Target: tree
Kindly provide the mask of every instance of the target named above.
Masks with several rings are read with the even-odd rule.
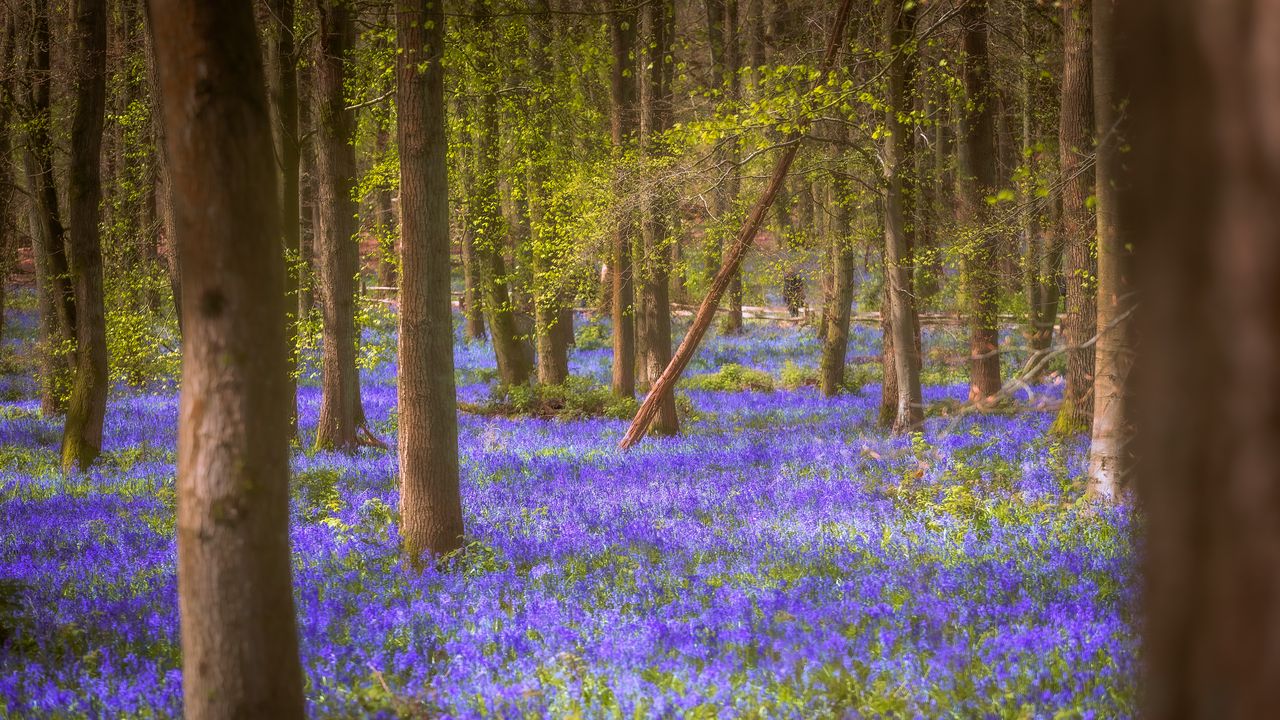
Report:
[[[506,230],[502,215],[499,188],[500,164],[500,122],[498,96],[501,81],[497,61],[499,45],[488,0],[478,0],[474,6],[477,35],[481,48],[477,72],[480,94],[475,133],[475,184],[469,198],[468,213],[474,246],[474,261],[479,268],[480,282],[500,380],[505,385],[522,385],[528,382],[533,367],[521,343],[509,286],[509,277],[504,256]]]
[[[1063,334],[1067,349],[1067,371],[1063,402],[1054,424],[1055,432],[1070,434],[1086,431],[1090,426],[1093,401],[1094,349],[1090,342],[1095,332],[1097,313],[1095,302],[1095,228],[1086,202],[1095,189],[1093,165],[1088,161],[1093,149],[1093,93],[1091,83],[1091,51],[1090,0],[1075,0],[1064,7],[1063,28],[1064,57],[1059,135],[1060,169],[1062,180],[1061,228],[1066,257],[1066,303],[1063,321]]]
[[[990,217],[985,197],[994,190],[995,179],[994,97],[992,93],[988,48],[988,0],[964,0],[960,14],[963,30],[963,66],[964,108],[957,140],[957,219],[966,239],[963,258],[964,285],[970,329],[970,401],[982,402],[996,394],[1001,386],[997,307],[999,289],[995,270],[996,238],[989,225]]]
[[[398,359],[399,457],[401,476],[401,533],[404,551],[412,564],[418,564],[423,553],[444,554],[461,547],[464,528],[459,486],[458,445],[450,299],[450,254],[444,97],[444,17],[442,0],[399,0],[396,9],[397,45],[397,133],[400,156],[402,235]]]
[[[886,138],[884,144],[886,197],[885,206],[885,273],[894,356],[893,366],[897,388],[895,419],[892,426],[895,432],[918,430],[923,422],[923,405],[920,375],[921,363],[918,342],[912,278],[911,243],[908,237],[905,182],[903,177],[913,144],[910,138],[911,126],[898,118],[907,111],[907,89],[912,81],[915,51],[912,46],[915,16],[914,5],[895,2],[886,5],[885,33],[890,55],[890,64],[887,75],[888,101],[885,113]]]
[[[183,263],[183,368],[178,440],[178,582],[183,664],[184,716],[195,719],[247,717],[302,718],[304,707],[292,592],[288,521],[290,403],[284,303],[284,265],[279,236],[280,217],[263,70],[249,0],[158,0],[151,5],[152,32],[163,94],[168,158],[173,167],[175,225]]]
[[[353,195],[356,171],[353,141],[355,126],[353,111],[347,107],[344,91],[346,67],[354,40],[352,10],[344,0],[315,0],[319,24],[316,65],[317,115],[316,161],[319,211],[318,241],[323,321],[323,361],[322,394],[315,443],[318,448],[352,451],[362,442],[375,442],[365,425],[356,360],[356,277],[359,271],[358,247],[355,239],[357,208]],[[367,436],[363,441],[358,435],[360,430]]]
[[[78,74],[72,125],[72,141],[69,168],[69,233],[70,265],[76,300],[76,364],[74,385],[68,407],[62,442],[62,467],[65,474],[74,468],[85,470],[100,453],[107,400],[108,365],[99,219],[102,194],[100,168],[106,92],[106,59],[107,9],[105,0],[81,0],[77,5],[75,19]]]
[[[1144,717],[1240,720],[1280,716],[1280,567],[1274,557],[1280,520],[1280,361],[1280,152],[1280,130],[1273,100],[1280,77],[1274,54],[1280,29],[1280,7],[1270,1],[1137,0],[1116,4],[1117,97],[1131,100],[1126,137],[1133,149],[1124,157],[1133,191],[1120,184],[1118,235],[1139,248],[1142,355],[1137,373],[1140,427],[1136,486],[1142,509],[1143,610]]]
[[[649,190],[645,200],[642,240],[641,311],[646,319],[643,325],[645,351],[639,361],[646,366],[646,375],[650,382],[658,378],[671,360],[671,311],[669,293],[671,255],[669,237],[673,201],[665,187]],[[674,7],[670,0],[660,0],[650,4],[645,12],[646,47],[645,72],[643,76],[641,125],[645,152],[649,158],[656,159],[665,153],[661,145],[661,134],[670,128],[673,102],[672,85],[675,64],[671,49],[674,32]],[[672,435],[678,433],[678,419],[674,394],[672,389],[662,399],[653,429],[656,434]]]
[[[1132,247],[1119,232],[1116,221],[1120,185],[1124,182],[1120,160],[1120,116],[1117,111],[1120,101],[1115,92],[1115,71],[1114,0],[1098,0],[1093,9],[1093,83],[1095,126],[1097,139],[1095,168],[1098,262],[1096,370],[1094,384],[1094,411],[1089,457],[1090,492],[1114,500],[1126,486],[1131,464],[1133,428],[1130,413],[1130,371],[1133,359],[1131,340],[1132,313],[1135,304],[1132,269]]]
[[[829,397],[837,395],[843,387],[851,322],[856,257],[851,219],[853,199],[848,179],[842,173],[834,174],[831,181],[835,203],[832,221],[832,231],[829,235],[830,251],[833,263],[830,302],[823,316],[825,331],[822,336],[822,351],[820,363],[820,389],[823,395]]]
[[[268,0],[269,20],[266,28],[269,83],[273,133],[280,176],[281,235],[286,259],[286,329],[290,342],[290,366],[296,368],[298,324],[301,308],[299,297],[302,269],[300,186],[301,152],[298,124],[298,51],[294,35],[295,0]],[[292,416],[295,429],[297,416],[295,400]]]
[[[613,357],[611,386],[615,395],[632,398],[635,393],[635,321],[632,248],[636,228],[634,214],[625,208],[613,233],[610,261],[612,336]],[[615,161],[619,163],[634,149],[638,127],[637,106],[637,67],[635,42],[638,16],[633,8],[611,12],[609,20],[613,62],[611,68],[611,132]],[[617,194],[620,198],[627,191],[618,180]]]

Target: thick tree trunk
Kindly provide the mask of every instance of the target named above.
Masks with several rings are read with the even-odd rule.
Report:
[[[957,147],[957,218],[962,232],[970,237],[964,252],[963,270],[968,319],[970,327],[970,401],[981,402],[996,394],[1001,386],[998,325],[997,320],[999,284],[995,269],[997,240],[985,199],[994,190],[995,174],[994,102],[989,67],[988,38],[988,0],[964,0],[960,16],[964,27],[963,40],[965,57],[962,80],[967,101],[962,115]]]
[[[610,261],[612,335],[613,355],[611,388],[614,394],[623,397],[633,397],[635,393],[635,364],[634,291],[632,261],[632,247],[636,233],[636,219],[633,212],[626,211],[614,230]],[[637,12],[633,9],[610,14],[610,30],[613,58],[611,74],[612,139],[615,157],[620,158],[634,147],[638,129],[636,39]],[[618,187],[616,194],[620,199],[629,192],[628,188]]]
[[[1097,317],[1096,302],[1095,226],[1086,202],[1095,189],[1093,165],[1089,162],[1093,137],[1093,98],[1091,82],[1091,41],[1090,0],[1075,0],[1064,7],[1064,58],[1059,139],[1062,203],[1061,225],[1066,257],[1066,302],[1063,320],[1063,333],[1067,348],[1067,374],[1062,405],[1054,424],[1054,430],[1062,435],[1088,432],[1091,422],[1093,399],[1094,347],[1086,344],[1094,337]]]
[[[347,109],[344,91],[346,68],[355,37],[351,10],[342,0],[316,0],[319,25],[317,60],[315,66],[317,97],[316,163],[319,207],[318,248],[322,292],[323,342],[322,394],[315,443],[316,447],[353,452],[362,441],[358,431],[367,430],[360,397],[359,375],[356,360],[357,343],[356,312],[356,276],[359,270],[356,217],[358,208],[352,194],[356,175],[353,139],[356,122],[352,111]]]
[[[69,243],[72,275],[76,300],[76,373],[63,433],[61,454],[63,472],[87,469],[101,451],[108,387],[108,365],[103,283],[103,268],[99,221],[102,195],[100,167],[106,96],[106,59],[107,9],[105,0],[80,0],[75,14],[77,83],[73,116],[69,173]]]
[[[185,331],[178,441],[178,582],[183,664],[184,716],[197,720],[244,717],[303,718],[304,704],[292,592],[288,526],[289,430],[290,403],[284,299],[285,270],[279,239],[280,217],[263,71],[248,0],[212,4],[195,0],[155,0],[150,12],[161,83],[169,161],[173,166],[175,223],[183,261]]]
[[[899,114],[906,111],[908,103],[906,92],[912,83],[915,63],[914,52],[908,46],[912,39],[915,16],[914,8],[900,8],[894,3],[887,6],[885,17],[886,38],[892,60],[888,73],[889,92],[885,123],[887,134],[884,146],[886,195],[885,212],[885,283],[888,300],[896,385],[896,411],[892,427],[895,432],[907,432],[919,429],[923,421],[923,405],[920,374],[920,360],[912,278],[913,262],[911,255],[912,244],[907,232],[907,195],[904,179],[912,148],[911,127],[899,121]]]
[[[271,18],[266,29],[270,98],[272,113],[274,142],[280,174],[281,235],[286,259],[285,293],[286,299],[286,333],[289,339],[289,366],[296,368],[298,361],[298,329],[303,263],[301,256],[300,157],[298,81],[297,71],[298,55],[294,34],[295,0],[268,0]],[[297,415],[295,399],[291,421],[296,431]],[[290,381],[296,399],[296,383],[291,371]]]
[[[402,225],[398,387],[401,532],[404,552],[412,565],[420,565],[424,552],[437,556],[461,548],[464,530],[459,484],[458,437],[452,339],[449,220],[443,60],[445,21],[442,4],[434,0],[397,0],[396,15],[398,51],[396,64]]]
[[[1121,140],[1117,109],[1122,99],[1116,97],[1113,17],[1115,0],[1098,0],[1093,9],[1093,87],[1096,136],[1096,205],[1098,240],[1098,264],[1096,374],[1094,385],[1094,411],[1089,460],[1089,492],[1107,499],[1116,499],[1127,485],[1132,463],[1134,429],[1130,415],[1130,370],[1133,360],[1130,316],[1135,306],[1131,245],[1119,233],[1116,221],[1120,187],[1123,181],[1119,149]]]
[[[1130,98],[1132,149],[1123,160],[1132,169],[1133,191],[1120,197],[1118,236],[1138,245],[1141,260],[1140,463],[1137,475],[1145,584],[1141,592],[1145,624],[1141,656],[1146,666],[1142,715],[1151,718],[1238,720],[1280,717],[1280,586],[1280,421],[1280,127],[1275,114],[1280,67],[1274,60],[1280,29],[1280,5],[1274,2],[1243,2],[1134,0],[1117,4],[1118,96]]]
[[[644,273],[641,291],[645,300],[642,304],[644,314],[645,352],[641,357],[650,384],[659,378],[671,359],[671,312],[669,295],[670,259],[670,219],[674,202],[664,188],[649,192],[646,200],[643,240]],[[645,22],[647,55],[642,97],[642,123],[646,152],[652,156],[661,152],[655,137],[670,128],[672,114],[672,85],[674,65],[671,48],[674,31],[674,6],[671,0],[657,0],[646,9]],[[673,388],[661,400],[657,417],[652,429],[656,434],[673,435],[678,432],[678,421]]]
[[[484,304],[491,333],[500,381],[507,385],[522,385],[528,382],[533,368],[522,345],[509,289],[509,279],[504,256],[505,237],[498,183],[500,171],[500,136],[498,94],[500,81],[497,65],[498,40],[488,2],[477,2],[476,14],[480,41],[485,49],[479,74],[482,85],[476,139],[476,181],[469,208],[475,255],[484,297]]]

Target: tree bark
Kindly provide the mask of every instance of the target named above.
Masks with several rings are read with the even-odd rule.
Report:
[[[893,364],[897,385],[895,418],[891,426],[896,433],[918,430],[923,422],[923,405],[920,374],[921,363],[917,341],[917,329],[912,277],[911,241],[908,237],[905,182],[903,176],[912,150],[911,127],[899,121],[899,113],[905,112],[908,106],[907,91],[913,80],[915,62],[913,49],[909,47],[914,31],[915,7],[899,7],[896,2],[886,6],[886,38],[892,60],[887,75],[889,92],[885,118],[887,135],[884,146],[886,195],[885,214],[885,282],[889,301],[890,327],[894,352]]]
[[[173,180],[175,221],[183,264],[185,330],[178,441],[178,582],[183,664],[184,715],[195,720],[248,717],[303,718],[304,705],[292,592],[288,527],[289,393],[284,300],[284,265],[279,238],[280,216],[263,70],[249,1],[156,0],[151,7],[152,28],[164,102],[164,116]]]
[[[180,336],[182,329],[181,294],[181,274],[175,234],[172,193],[172,179],[163,118],[163,97],[156,62],[153,37],[149,30],[143,33],[144,50],[146,57],[149,90],[151,94],[152,120],[152,138],[155,146],[154,159],[154,196],[155,212],[158,222],[158,247],[163,247],[163,260],[172,296],[174,312]],[[149,5],[146,9],[149,24]]]
[[[319,29],[315,75],[317,94],[316,162],[319,210],[318,241],[322,292],[323,342],[322,394],[315,443],[317,448],[353,452],[362,441],[357,431],[367,430],[360,397],[359,375],[356,362],[357,334],[356,321],[356,277],[359,271],[356,219],[358,208],[352,194],[356,173],[353,140],[355,125],[353,111],[347,109],[344,91],[346,66],[355,39],[351,8],[342,0],[316,0]]]
[[[824,396],[831,397],[840,393],[844,382],[854,289],[854,278],[856,258],[851,219],[851,203],[855,201],[849,195],[849,183],[841,177],[832,177],[833,193],[836,199],[832,231],[829,236],[834,267],[832,273],[833,281],[830,306],[824,314],[826,328],[822,338],[822,352],[820,364],[820,390]]]
[[[630,448],[646,434],[658,411],[663,393],[670,391],[689,362],[714,319],[715,312],[733,274],[751,245],[785,179],[800,146],[798,133],[792,133],[788,138],[761,196],[748,214],[720,270],[712,281],[707,295],[700,305],[688,332],[668,365],[649,392],[620,443],[620,449]],[[852,0],[843,0],[836,14],[818,77],[825,78],[834,65],[851,9]]]
[[[625,209],[614,230],[610,261],[612,337],[613,358],[611,387],[614,395],[632,398],[635,394],[635,320],[632,247],[636,233],[636,220],[632,211]],[[637,12],[633,9],[613,11],[609,20],[613,59],[611,69],[612,140],[615,160],[619,161],[635,148],[638,129],[636,39]],[[616,179],[616,197],[620,200],[631,191]]]
[[[968,236],[963,259],[964,283],[970,329],[970,401],[981,402],[996,394],[1001,386],[1001,379],[997,317],[999,284],[995,269],[997,241],[985,198],[994,191],[995,175],[994,99],[989,68],[988,37],[988,0],[965,0],[960,15],[963,26],[964,63],[962,79],[966,98],[957,145],[957,214],[961,232]]]
[[[459,241],[459,252],[463,275],[464,288],[460,304],[464,322],[463,335],[467,341],[481,341],[487,338],[484,317],[484,303],[480,270],[476,249],[475,226],[478,209],[476,189],[476,144],[470,137],[460,142],[457,149],[458,159],[458,171],[461,187],[462,223],[462,236]],[[474,109],[463,97],[454,95],[455,114],[461,118],[463,127],[471,127],[474,123]]]
[[[1280,636],[1280,422],[1280,155],[1280,124],[1276,120],[1276,89],[1280,87],[1275,38],[1280,37],[1280,4],[1257,0],[1240,2],[1143,0],[1116,4],[1117,96],[1130,98],[1131,151],[1125,157],[1134,189],[1120,197],[1118,236],[1137,245],[1140,261],[1142,355],[1137,369],[1141,425],[1137,487],[1141,507],[1144,625],[1142,656],[1145,666],[1141,715],[1152,718],[1235,720],[1280,717]]]
[[[106,96],[106,55],[107,9],[105,0],[79,0],[75,14],[77,78],[69,171],[69,245],[76,304],[76,372],[63,433],[61,454],[64,475],[74,469],[85,471],[101,451],[108,386],[108,369],[100,229],[100,205],[102,197],[100,167]]]
[[[1067,375],[1062,404],[1053,427],[1056,432],[1063,434],[1087,433],[1091,422],[1093,400],[1094,350],[1088,343],[1095,334],[1097,316],[1096,299],[1095,226],[1086,202],[1095,189],[1094,172],[1089,156],[1093,149],[1093,96],[1091,86],[1091,41],[1090,0],[1075,0],[1064,7],[1064,58],[1059,136],[1060,168],[1062,179],[1062,208],[1061,223],[1066,259],[1066,297],[1063,332],[1067,348]]]
[[[643,230],[643,247],[644,269],[641,291],[645,299],[641,305],[647,319],[644,325],[646,351],[641,357],[649,383],[659,378],[671,359],[671,311],[669,294],[670,260],[670,217],[674,203],[666,188],[650,190],[645,200],[645,216]],[[673,102],[672,83],[675,64],[671,49],[674,32],[674,6],[671,0],[657,0],[648,6],[645,17],[647,57],[642,96],[642,129],[645,151],[651,158],[665,153],[657,137],[671,127]],[[673,435],[678,432],[678,419],[673,388],[661,398],[658,414],[652,429],[656,434]]]
[[[1117,499],[1126,487],[1132,464],[1134,430],[1130,413],[1130,372],[1133,359],[1131,316],[1134,305],[1131,247],[1119,233],[1116,221],[1120,187],[1124,181],[1119,150],[1121,137],[1118,109],[1121,99],[1115,93],[1114,0],[1097,0],[1093,10],[1093,89],[1096,136],[1095,191],[1098,240],[1098,281],[1096,365],[1093,424],[1089,456],[1089,492],[1110,500]]]
[[[396,15],[398,49],[396,66],[398,141],[400,153],[402,237],[398,359],[399,455],[401,474],[401,534],[404,550],[411,565],[420,566],[423,553],[439,556],[462,546],[464,529],[459,484],[457,412],[452,339],[449,220],[443,62],[445,29],[443,5],[436,0],[398,0]]]

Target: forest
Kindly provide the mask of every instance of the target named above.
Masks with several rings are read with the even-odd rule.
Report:
[[[1280,714],[1280,0],[0,0],[0,718],[1156,718],[1249,720]]]

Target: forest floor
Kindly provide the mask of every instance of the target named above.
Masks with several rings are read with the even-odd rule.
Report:
[[[869,366],[862,391],[826,400],[810,387],[744,392],[684,389],[692,415],[678,438],[647,440],[628,453],[615,450],[627,422],[615,419],[552,420],[460,414],[462,490],[469,547],[445,569],[412,575],[397,560],[394,352],[385,348],[390,329],[367,328],[363,394],[367,416],[391,450],[365,449],[355,456],[308,452],[320,398],[313,367],[302,382],[291,512],[295,591],[309,711],[313,717],[567,717],[1125,717],[1135,714],[1135,559],[1129,510],[1092,508],[1080,502],[1083,444],[1049,437],[1050,413],[1038,409],[929,420],[922,436],[892,438],[876,426],[879,386]],[[170,381],[145,390],[118,388],[108,409],[105,454],[88,476],[66,479],[56,471],[60,421],[40,418],[31,371],[21,366],[35,335],[32,315],[10,312],[0,415],[0,717],[176,717],[181,708],[174,527],[177,397]],[[689,370],[696,375],[733,362],[778,377],[817,365],[819,347],[811,329],[752,324],[741,337],[712,337]],[[460,400],[485,400],[494,374],[489,345],[457,344]],[[583,324],[571,371],[607,383],[610,353],[599,328]],[[966,393],[960,367],[942,364],[928,375],[927,400],[955,405]],[[924,339],[931,358],[962,352],[962,339],[931,327]],[[850,357],[875,357],[879,331],[860,326],[850,341]],[[1059,391],[1051,384],[1036,389],[1050,399]]]

